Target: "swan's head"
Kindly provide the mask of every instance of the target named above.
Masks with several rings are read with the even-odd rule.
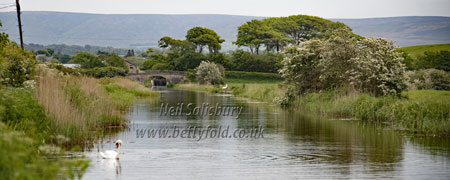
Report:
[[[117,148],[122,145],[122,141],[121,140],[117,140],[113,143],[115,143],[116,147]]]

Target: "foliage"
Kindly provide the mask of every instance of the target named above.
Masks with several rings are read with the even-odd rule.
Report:
[[[202,61],[198,67],[196,69],[196,76],[198,80],[201,84],[211,84],[213,85],[218,84],[222,84],[223,82],[223,80],[224,74],[221,73],[219,67],[214,63],[206,61]]]
[[[198,53],[202,53],[204,47],[207,46],[210,53],[218,53],[218,52],[221,48],[220,44],[224,42],[226,40],[221,39],[220,36],[218,36],[216,32],[210,29],[202,27],[195,27],[187,31],[186,40],[190,42],[191,42],[197,46],[197,51]]]
[[[60,153],[59,147],[49,145],[45,145],[49,143],[56,145],[65,143],[64,136],[57,135],[60,128],[46,115],[44,107],[39,104],[30,89],[4,88],[0,90],[0,148],[0,160],[0,172],[3,179],[51,179],[72,178],[76,176],[80,179],[87,166],[87,162],[80,160],[59,159]],[[46,149],[54,149],[59,151],[47,153]],[[51,157],[51,161],[47,156]]]
[[[171,66],[165,63],[156,63],[152,66],[151,70],[163,70],[172,69],[169,67]]]
[[[403,59],[400,53],[394,51],[393,43],[382,39],[371,38],[359,40],[353,36],[348,30],[343,29],[334,32],[330,39],[324,40],[312,40],[304,42],[301,46],[292,46],[287,48],[284,52],[285,57],[283,61],[283,66],[280,72],[285,79],[286,84],[292,86],[287,94],[294,95],[302,95],[305,93],[344,87],[349,87],[364,92],[372,93],[376,95],[397,95],[406,88],[406,83],[405,68],[402,63]]]
[[[84,52],[79,52],[78,54],[73,57],[72,58],[73,62],[81,65],[81,68],[89,69],[92,68],[100,67],[104,67],[105,65],[98,56],[95,55],[90,53]]]
[[[124,70],[128,71],[128,67],[123,58],[113,53],[112,54],[106,55],[107,56],[103,55],[99,56],[102,61],[105,62],[106,65],[109,66],[120,68],[124,69]]]
[[[252,53],[260,54],[260,48],[264,46],[267,51],[271,51],[276,50],[276,52],[280,51],[289,44],[294,45],[299,45],[303,41],[309,40],[313,38],[328,38],[335,29],[349,28],[344,24],[339,22],[335,22],[325,19],[319,17],[303,15],[294,15],[287,17],[278,17],[268,18],[261,20],[252,20],[238,27],[238,31],[237,40],[233,43],[239,46],[245,46],[249,48]],[[361,39],[362,37],[353,33],[349,33],[356,38]]]
[[[259,54],[259,50],[266,40],[270,39],[272,36],[270,27],[266,25],[266,24],[259,20],[252,20],[238,27],[238,31],[237,40],[232,43],[238,46],[238,47],[243,46],[247,46],[253,54],[254,53]]]
[[[332,114],[337,113],[341,115],[348,115],[365,121],[369,121],[381,123],[388,123],[398,129],[405,129],[414,132],[438,135],[448,135],[450,132],[450,123],[448,120],[450,117],[450,95],[448,91],[425,90],[415,91],[408,91],[401,94],[408,98],[401,98],[394,96],[375,97],[367,94],[349,94],[344,91],[325,91],[318,93],[310,93],[298,99],[293,103],[297,108],[301,108],[312,111]]]
[[[202,61],[206,61],[207,59],[207,57],[203,54],[197,53],[190,51],[182,53],[180,56],[174,57],[173,57],[172,61],[174,69],[175,70],[182,70],[193,69],[197,67]]]
[[[71,56],[66,54],[62,54],[61,52],[56,52],[58,53],[53,54],[53,58],[55,58],[56,59],[62,63],[66,63],[70,61],[71,60]]]
[[[81,72],[86,75],[97,78],[108,77],[122,76],[126,76],[128,71],[122,68],[119,68],[111,66],[106,66],[108,67],[99,67],[88,69],[83,69]]]
[[[50,119],[46,117],[45,110],[37,101],[33,96],[32,92],[27,89],[0,89],[0,122],[6,123],[4,124],[11,129],[18,131],[24,132],[27,136],[32,137],[38,141],[42,141],[49,140],[54,133],[52,129],[52,125]]]
[[[21,133],[9,130],[0,121],[0,147],[2,147],[0,150],[0,174],[2,174],[2,179],[21,179],[28,180],[41,179],[45,180],[50,179],[64,179],[69,178],[73,179],[76,177],[80,179],[88,166],[88,161],[72,159],[62,159],[57,157],[62,155],[62,153],[58,147],[47,145],[39,145],[38,141],[37,141],[25,136]]]
[[[102,86],[106,91],[111,99],[113,104],[120,109],[125,110],[133,104],[137,97],[159,97],[159,93],[153,92],[134,81],[124,78],[114,77],[116,78],[104,78],[100,80]]]
[[[177,40],[167,36],[161,38],[158,42],[158,46],[161,48],[169,48],[169,53],[165,56],[160,54],[150,55],[150,59],[156,60],[159,63],[148,62],[146,69],[153,69],[176,70],[184,71],[184,70],[197,68],[201,61],[206,61],[210,57],[215,60],[222,61],[224,58],[223,53],[222,55],[218,52],[221,48],[221,43],[225,41],[219,37],[213,30],[207,28],[199,27],[194,27],[188,31],[186,36],[186,40]],[[204,47],[208,47],[209,55],[207,56],[202,53],[204,48]]]
[[[424,70],[412,71],[408,72],[409,77],[409,81],[408,83],[409,89],[425,89],[446,90],[450,90],[450,73],[441,70],[431,69],[422,69]]]
[[[421,55],[417,56],[416,67],[416,69],[425,69],[432,68],[447,71],[445,72],[450,72],[450,52],[446,50],[444,51],[435,52],[431,51],[425,51],[423,55]]]
[[[152,69],[153,65],[157,64],[159,62],[152,60],[149,60],[145,61],[141,67],[141,70],[148,70]]]
[[[226,62],[225,66],[229,70],[243,71],[258,72],[273,72],[271,73],[277,72],[281,64],[282,56],[279,54],[274,54],[270,53],[263,55],[259,55],[253,54],[243,50],[237,50],[231,53],[231,59],[227,64]]]
[[[9,41],[5,34],[0,34],[1,39],[0,46],[0,85],[16,87],[22,87],[25,82],[33,79],[34,73],[34,68],[36,63],[37,63],[32,52],[28,51],[24,51],[19,48],[15,42]]]
[[[192,82],[196,81],[197,77],[196,76],[196,70],[191,70],[193,69],[187,71],[187,79],[191,82]]]

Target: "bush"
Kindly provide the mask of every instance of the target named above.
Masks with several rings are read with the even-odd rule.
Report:
[[[254,54],[251,53],[243,50],[237,50],[232,53],[231,63],[225,64],[228,70],[229,69],[240,71],[259,72],[270,72],[275,73],[279,69],[281,60],[282,60],[282,56],[281,55],[273,54],[260,55]]]
[[[409,77],[409,89],[425,89],[446,90],[450,90],[450,73],[441,70],[433,69],[427,69],[423,70],[413,71],[408,73]]]
[[[192,82],[196,81],[196,77],[197,79],[196,74],[196,70],[188,70],[187,73],[187,79]]]
[[[152,69],[153,66],[159,62],[152,60],[148,60],[144,62],[141,69],[144,70],[148,70]]]
[[[8,42],[1,42],[6,45],[0,47],[0,85],[16,87],[22,87],[25,81],[32,80],[35,73],[35,66],[37,62],[34,58],[34,54],[28,51],[24,51],[19,48],[16,43],[6,40]]]
[[[99,78],[106,77],[125,76],[127,75],[127,71],[125,69],[109,66],[107,67],[100,67],[89,69],[82,70],[82,73],[89,76]]]
[[[447,72],[450,72],[450,52],[448,51],[443,51],[435,52],[431,51],[427,51],[422,55],[417,57],[417,69],[424,69],[431,68],[441,70],[443,70]]]
[[[222,75],[219,68],[215,63],[204,61],[202,61],[198,67],[196,69],[197,72],[196,73],[197,78],[201,84],[210,84],[214,85],[219,84],[223,84],[223,73]]]
[[[72,60],[73,62],[81,65],[81,68],[89,69],[99,67],[104,67],[105,65],[98,56],[95,55],[90,53],[84,52],[80,52],[76,54],[78,55],[73,56]]]
[[[289,94],[293,97],[307,93],[342,88],[346,88],[376,95],[399,95],[406,87],[406,81],[405,68],[403,62],[402,54],[395,51],[393,43],[380,38],[368,38],[360,40],[353,38],[352,34],[347,30],[340,30],[335,32],[331,38],[326,40],[312,40],[304,42],[300,47],[295,46],[287,47],[284,52],[283,67],[280,72],[285,79],[286,84],[291,86]]]
[[[168,64],[164,63],[157,63],[153,65],[151,69],[154,70],[169,70],[170,68],[170,66]]]

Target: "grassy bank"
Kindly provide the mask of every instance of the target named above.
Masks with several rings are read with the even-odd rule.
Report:
[[[100,79],[100,83],[106,91],[111,100],[115,107],[121,110],[127,110],[133,103],[138,97],[143,98],[159,98],[159,93],[153,92],[139,83],[126,78],[120,77],[114,78],[106,78]]]
[[[141,85],[126,78],[108,78],[98,79],[82,76],[59,76],[57,71],[51,70],[41,70],[35,91],[35,95],[39,104],[43,106],[46,114],[54,125],[57,133],[68,138],[67,144],[82,144],[87,141],[91,141],[96,137],[94,133],[101,133],[108,128],[120,128],[126,126],[126,120],[121,115],[123,110],[127,110],[132,104],[136,97],[159,97],[158,93],[152,92]]]
[[[418,133],[430,135],[450,135],[450,91],[424,90],[415,90],[402,93],[404,98],[394,97],[375,97],[365,94],[343,94],[335,91],[318,93],[312,93],[297,99],[294,103],[294,108],[302,108],[310,111],[328,114],[332,116],[341,116],[354,117],[366,121],[389,124],[396,129],[405,130]]]
[[[66,150],[79,150],[86,144],[102,136],[106,129],[126,127],[127,120],[121,114],[130,106],[137,97],[159,97],[158,93],[150,91],[138,83],[125,78],[113,78],[97,79],[83,76],[65,75],[55,69],[43,68],[39,68],[35,84],[30,87],[15,88],[9,87],[0,87],[0,148],[0,173],[4,179],[57,179],[80,178],[88,166],[88,161],[81,159],[68,159],[63,157]]]
[[[401,50],[409,54],[413,57],[415,58],[420,55],[423,55],[425,51],[430,51],[439,52],[437,51],[445,50],[450,51],[450,44],[435,44],[431,45],[427,45],[413,46],[399,48],[399,50]]]
[[[279,87],[282,81],[274,80],[237,79],[231,79],[227,78],[224,82],[228,85],[228,89],[222,89],[223,86],[201,85],[197,83],[178,84],[174,87],[177,89],[181,89],[195,91],[203,91],[213,93],[231,93],[238,97],[243,97],[257,100],[267,102],[273,102],[274,99],[283,95],[284,91]]]

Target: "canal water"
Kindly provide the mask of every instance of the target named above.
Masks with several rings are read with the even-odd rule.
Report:
[[[128,113],[129,129],[105,138],[84,154],[92,161],[82,179],[250,179],[325,179],[348,178],[354,179],[371,178],[402,179],[450,179],[450,138],[440,138],[410,136],[403,133],[349,118],[325,118],[296,110],[282,109],[273,105],[225,95],[167,89],[162,89],[160,101],[137,101]],[[207,103],[214,106],[217,102],[221,106],[244,107],[238,119],[231,116],[196,116],[183,114],[178,116],[161,116],[160,111],[162,102],[172,105],[193,103],[192,108]],[[227,137],[210,137],[201,139],[195,138],[190,133],[190,138],[173,137],[176,130],[189,129],[192,133],[194,128],[205,131],[220,128],[229,128]],[[113,142],[121,138],[123,144],[119,160],[111,159],[102,159],[98,152],[115,149]],[[159,129],[168,130],[166,138],[155,136],[150,138],[147,134],[138,137],[136,133],[142,130],[157,130]],[[234,131],[243,132],[242,138],[233,136]],[[256,132],[249,136],[247,130]]]

